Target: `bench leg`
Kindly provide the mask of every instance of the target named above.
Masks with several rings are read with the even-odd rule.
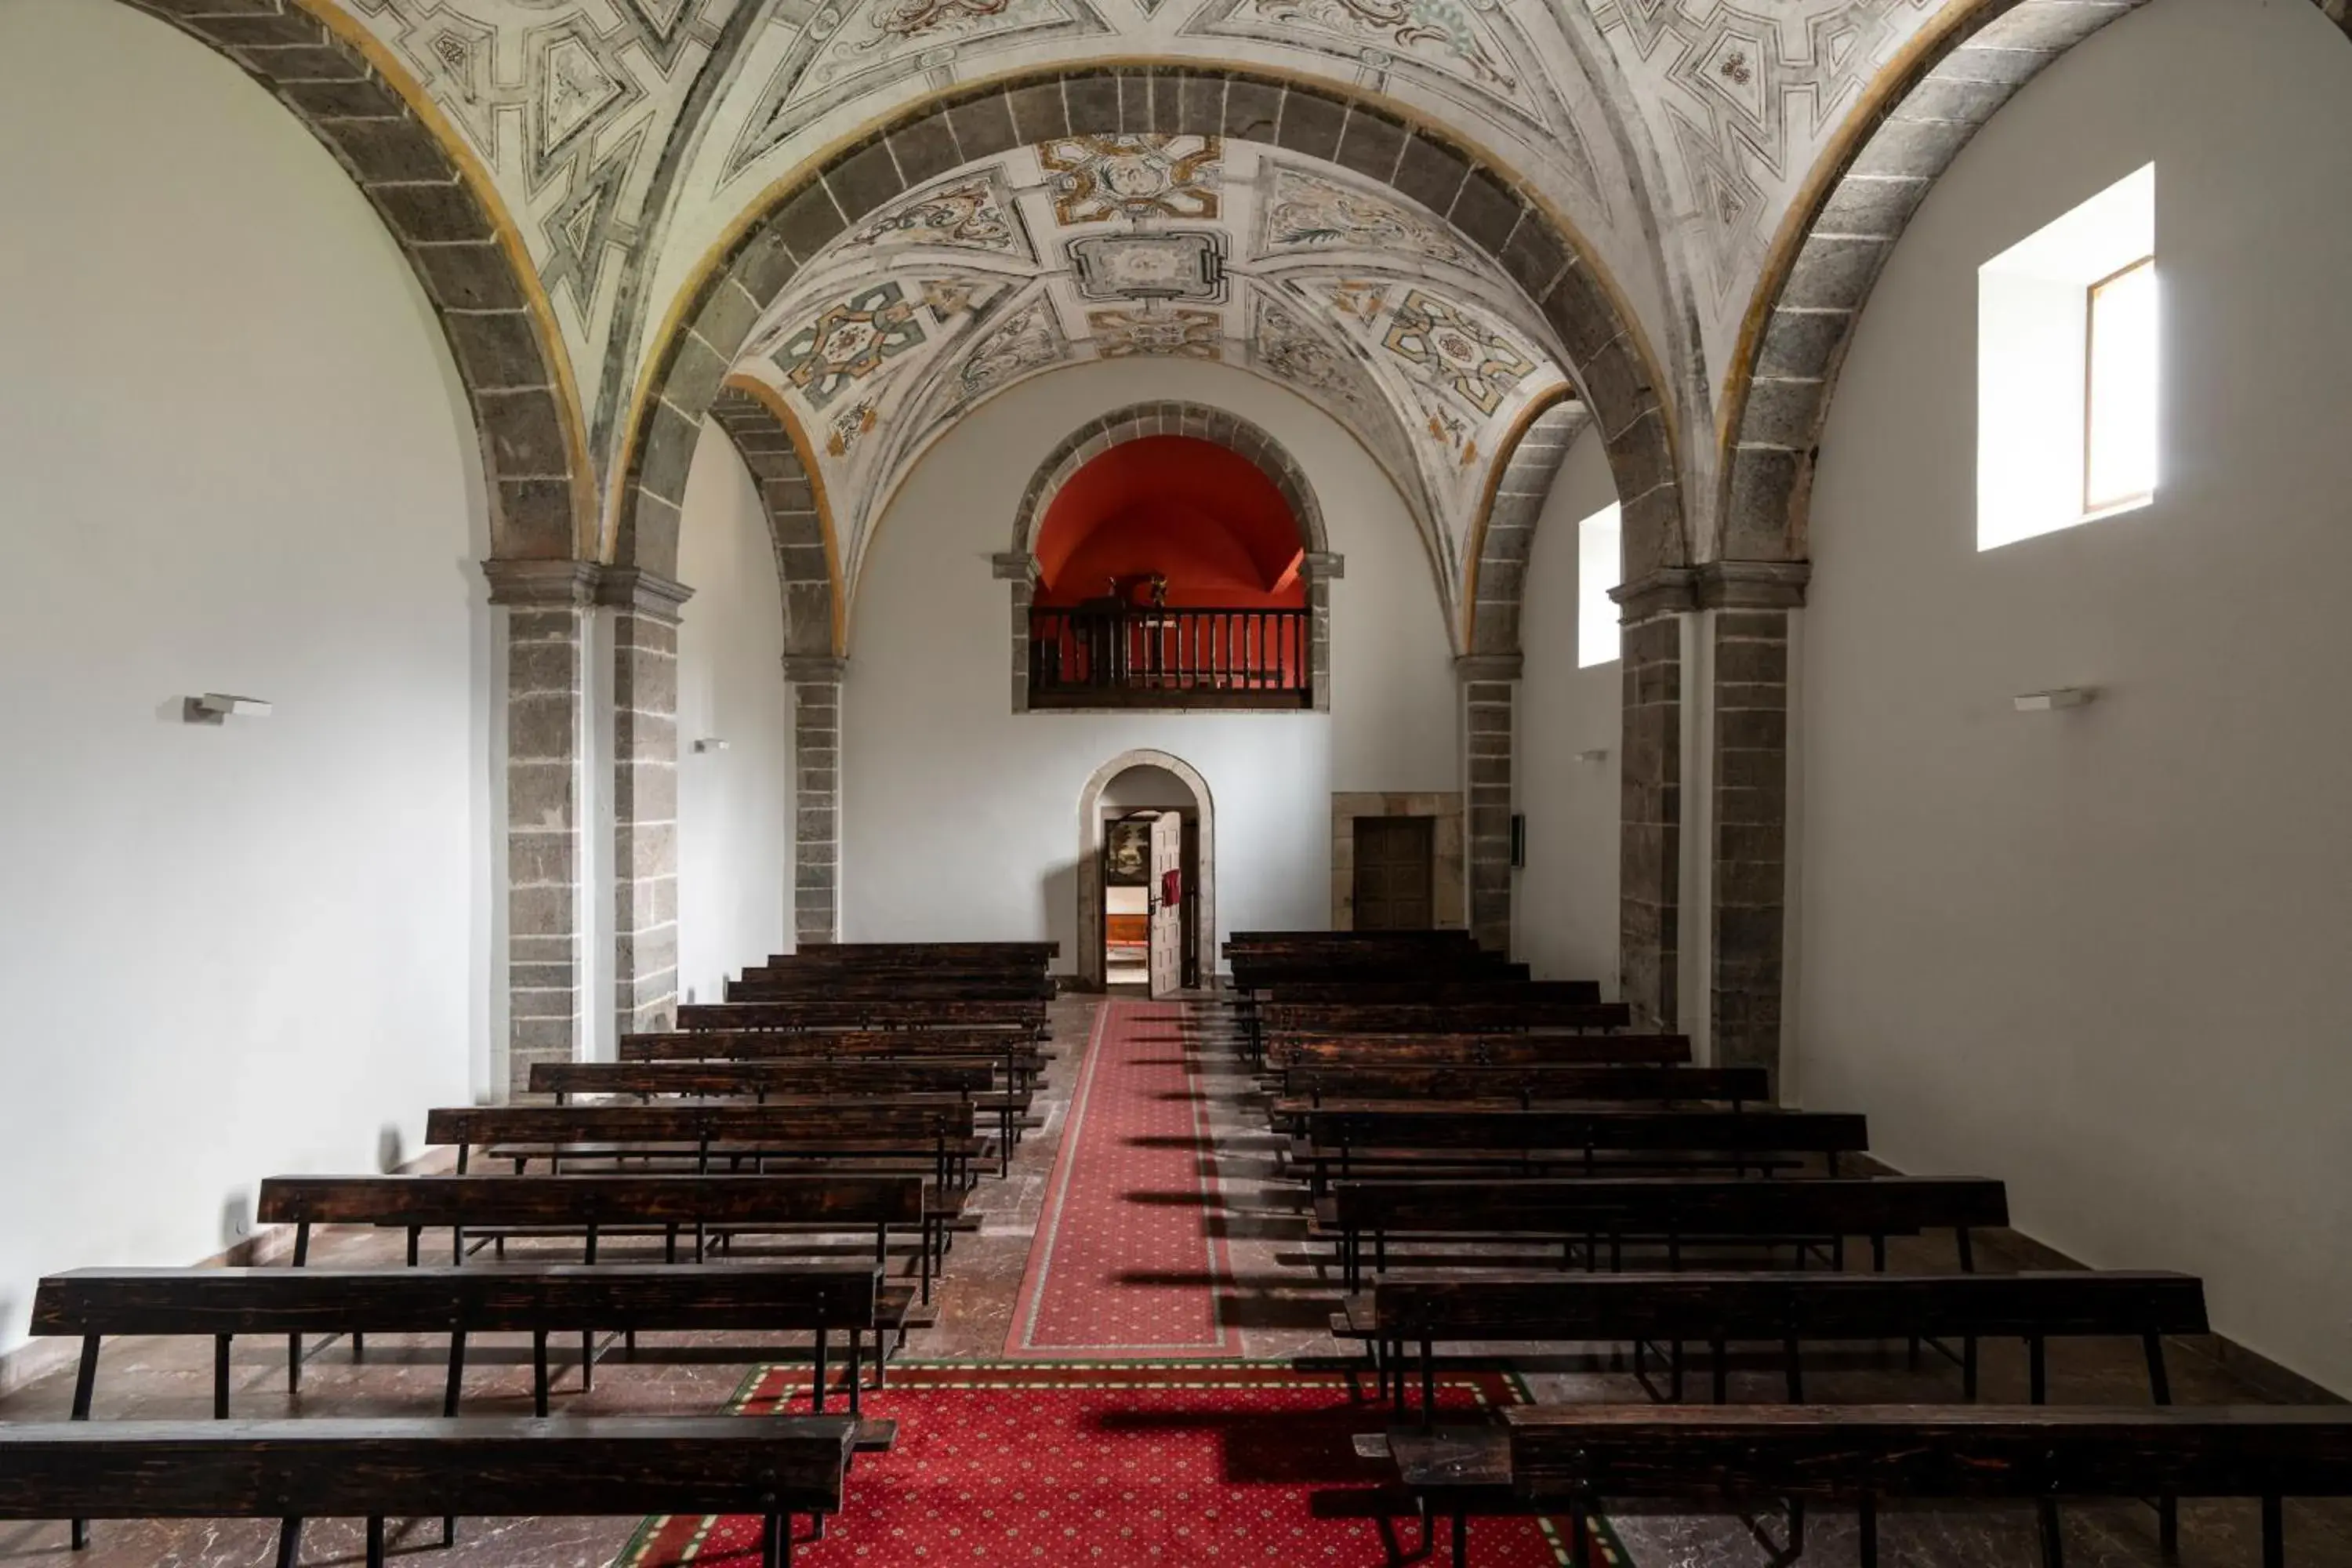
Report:
[[[288,1342],[288,1371],[289,1394],[299,1394],[303,1357],[303,1340],[300,1333],[289,1334]]]
[[[540,1329],[533,1333],[534,1401],[535,1416],[546,1418],[549,1412],[548,1332]]]
[[[2045,1568],[2063,1568],[2064,1556],[2062,1525],[2055,1500],[2045,1499],[2037,1503],[2042,1563]]]
[[[1453,1515],[1451,1531],[1452,1559],[1456,1568],[1462,1568],[1467,1562],[1467,1513],[1465,1509],[1458,1504]]]
[[[2263,1568],[2284,1568],[2283,1499],[2276,1495],[2262,1499],[2262,1549]]]
[[[232,1335],[217,1333],[215,1340],[214,1390],[215,1419],[227,1419],[229,1413],[230,1387],[230,1352]]]
[[[1710,1342],[1711,1362],[1711,1388],[1713,1403],[1719,1405],[1727,1403],[1727,1342],[1720,1338]]]
[[[444,1404],[444,1417],[453,1417],[457,1414],[466,1351],[466,1334],[462,1330],[451,1332]]]
[[[2047,1402],[2046,1342],[2042,1336],[2028,1337],[2030,1404],[2039,1405]]]
[[[860,1415],[860,1397],[863,1375],[862,1357],[863,1348],[863,1331],[853,1327],[849,1331],[849,1374],[848,1384],[849,1412],[853,1419]]]
[[[1783,1346],[1787,1398],[1791,1405],[1803,1404],[1803,1390],[1799,1342],[1795,1339],[1785,1340]]]
[[[303,1521],[298,1518],[284,1518],[281,1521],[278,1542],[276,1561],[277,1568],[297,1568]]]
[[[83,1340],[71,1410],[71,1418],[78,1421],[89,1419],[94,1393],[94,1384],[102,1337],[96,1335],[86,1335]],[[88,1544],[88,1521],[77,1518],[70,1521],[70,1544],[73,1551],[86,1550]]]
[[[821,1327],[815,1331],[813,1362],[813,1413],[822,1415],[824,1411],[827,1380],[828,1340],[827,1331]]]
[[[595,1360],[594,1330],[587,1330],[583,1331],[582,1342],[583,1346],[582,1387],[583,1393],[593,1390],[593,1370]]]
[[[385,1568],[385,1541],[384,1520],[380,1516],[371,1516],[366,1521],[364,1555],[365,1568]]]
[[[1874,1497],[1865,1492],[1858,1501],[1858,1545],[1861,1568],[1878,1568],[1877,1515]]]
[[[1421,1394],[1423,1409],[1423,1425],[1426,1427],[1434,1426],[1436,1393],[1433,1341],[1425,1338],[1420,1342]]]

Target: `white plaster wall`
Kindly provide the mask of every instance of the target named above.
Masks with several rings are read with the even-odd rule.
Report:
[[[2206,1276],[2216,1328],[2316,1380],[2352,1393],[2352,829],[2344,673],[2352,647],[2341,587],[2352,574],[2352,448],[2342,430],[2352,325],[2342,295],[2352,244],[2352,47],[2311,7],[2249,0],[2158,0],[2083,45],[2031,86],[1964,151],[1903,239],[1863,321],[1827,432],[1813,516],[1814,579],[1803,644],[1802,989],[1796,1034],[1809,1106],[1867,1110],[1876,1150],[1898,1166],[2006,1177],[2021,1228],[2095,1266],[2185,1268]],[[2147,510],[1978,554],[1973,513],[1975,267],[2151,158],[2156,163],[2166,367],[2162,493]],[[2011,694],[2064,684],[2101,689],[2091,709],[2035,716],[2011,711]]]
[[[679,979],[682,1001],[719,1001],[726,977],[792,948],[787,912],[792,871],[790,694],[782,675],[783,634],[781,595],[772,534],[751,479],[725,433],[707,420],[688,477],[680,543],[679,579],[694,590],[679,626],[678,749]],[[724,739],[727,750],[696,752],[696,741]]]
[[[1622,711],[1622,662],[1578,668],[1579,522],[1617,499],[1598,429],[1588,429],[1570,448],[1541,514],[1531,550],[1520,624],[1524,667],[1515,718],[1515,806],[1527,819],[1527,865],[1515,875],[1513,956],[1529,963],[1538,979],[1597,979],[1613,1000],[1618,988]],[[1605,751],[1600,762],[1579,761],[1579,752]]]
[[[357,189],[286,111],[205,47],[106,0],[14,0],[0,12],[0,857],[7,889],[0,972],[10,1011],[0,1055],[0,1349],[20,1342],[35,1279],[74,1265],[194,1263],[241,1237],[257,1179],[279,1171],[362,1172],[417,1152],[423,1110],[491,1082],[489,643],[478,458],[441,335],[403,259]],[[180,722],[182,696],[210,689],[272,700],[276,716],[209,728]]]
[[[1079,794],[1097,767],[1129,749],[1162,749],[1201,771],[1214,797],[1219,930],[1326,927],[1329,918],[1330,795],[1336,791],[1457,790],[1456,694],[1444,616],[1425,554],[1394,489],[1345,431],[1295,396],[1230,366],[1157,362],[1086,365],[1037,379],[985,406],[925,458],[884,518],[853,606],[844,712],[844,900],[846,939],[1058,939],[1065,948],[1056,967],[1075,971]],[[1345,577],[1334,587],[1331,713],[1011,713],[1008,586],[992,576],[989,556],[1008,548],[1014,510],[1034,471],[1067,431],[1109,409],[1156,397],[1212,402],[1260,424],[1288,447],[1316,488],[1333,548],[1346,555]]]

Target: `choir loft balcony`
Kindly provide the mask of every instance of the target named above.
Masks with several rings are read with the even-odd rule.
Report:
[[[1138,606],[1109,598],[1070,608],[1037,607],[1029,612],[1029,701],[1034,709],[1149,708],[1296,710],[1312,707],[1309,612],[1303,607],[1243,608]]]

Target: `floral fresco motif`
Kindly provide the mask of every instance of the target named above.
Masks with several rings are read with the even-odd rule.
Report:
[[[1432,54],[1459,67],[1482,85],[1502,91],[1516,91],[1519,81],[1474,16],[1474,6],[1460,0],[1251,0],[1253,11],[1261,18],[1281,26],[1311,28],[1339,37],[1370,36],[1402,52]]]
[[[1481,415],[1490,415],[1535,368],[1533,361],[1507,339],[1481,321],[1444,301],[1417,289],[1411,291],[1397,311],[1382,344],[1391,354],[1435,378]]]
[[[958,181],[890,209],[858,230],[846,243],[855,248],[903,244],[966,248],[1013,255],[1028,253],[992,178],[983,175]]]
[[[827,453],[836,458],[845,458],[877,424],[878,413],[875,399],[866,397],[840,411],[834,416],[826,445]]]
[[[1443,224],[1410,213],[1401,205],[1286,167],[1276,172],[1266,212],[1263,246],[1266,251],[1360,248],[1408,252],[1458,266],[1469,260],[1469,254]]]
[[[1139,309],[1114,309],[1088,311],[1087,321],[1100,357],[1106,360],[1146,356],[1162,356],[1210,361],[1222,360],[1221,317],[1216,310],[1177,308],[1159,313]]]
[[[1064,226],[1075,226],[1117,219],[1167,218],[1213,220],[1220,216],[1223,143],[1219,137],[1139,135],[1090,135],[1049,141],[1037,149],[1040,163],[1052,184],[1055,216]]]
[[[886,361],[925,342],[925,332],[899,283],[888,282],[872,287],[828,308],[784,342],[772,357],[778,367],[814,409],[823,409],[845,389],[878,371]]]
[[[1068,346],[1050,301],[1042,296],[1023,306],[979,342],[959,374],[958,402],[974,402],[1027,374],[1068,357]]]

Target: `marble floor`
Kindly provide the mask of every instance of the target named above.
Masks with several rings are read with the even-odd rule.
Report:
[[[1207,1221],[1226,1238],[1233,1278],[1222,1307],[1251,1358],[1332,1357],[1342,1353],[1325,1328],[1338,1291],[1307,1248],[1303,1193],[1276,1177],[1276,1152],[1254,1081],[1229,1049],[1225,1009],[1209,1004],[1193,1008],[1199,1090],[1209,1102],[1221,1195]],[[979,1227],[958,1237],[938,1298],[938,1323],[914,1334],[905,1353],[925,1359],[995,1360],[1003,1349],[1096,1003],[1067,998],[1055,1005],[1056,1059],[1008,1177],[984,1179],[971,1205]],[[358,1363],[341,1341],[311,1351],[299,1395],[289,1397],[282,1341],[240,1342],[233,1364],[233,1405],[238,1415],[437,1415],[441,1405],[444,1341],[373,1337]],[[721,1410],[750,1363],[803,1355],[800,1346],[747,1335],[646,1336],[633,1359],[614,1344],[601,1349],[593,1390],[580,1392],[577,1342],[558,1351],[557,1414],[699,1414]],[[90,1568],[216,1568],[271,1562],[269,1526],[226,1521],[101,1524],[87,1552],[69,1552],[63,1524],[0,1525],[0,1568],[74,1563]],[[469,1520],[454,1551],[438,1550],[438,1521],[419,1521],[395,1534],[394,1551],[442,1568],[604,1568],[630,1537],[633,1520]],[[1882,1561],[1891,1568],[1965,1568],[2039,1562],[2030,1510],[1890,1510],[1882,1515]],[[204,1418],[211,1413],[211,1346],[199,1340],[121,1339],[107,1344],[93,1418]],[[1616,1521],[1634,1568],[1764,1568],[1775,1563],[1780,1521],[1640,1513]],[[1900,1354],[1859,1351],[1850,1356],[1808,1353],[1808,1395],[1824,1403],[1945,1401],[1958,1398],[1958,1369],[1933,1360],[1913,1373]],[[2057,1342],[2049,1352],[2053,1401],[2132,1403],[2146,1398],[2145,1371],[2136,1342]],[[2158,1565],[2153,1510],[2122,1504],[2065,1510],[2066,1559],[2075,1568]],[[1622,1355],[1599,1352],[1516,1359],[1538,1400],[1638,1401],[1648,1397]],[[489,1336],[469,1347],[465,1409],[471,1415],[530,1415],[530,1345]],[[2250,1503],[2185,1506],[2182,1561],[2198,1568],[2258,1563],[2255,1508]],[[2352,1568],[2352,1508],[2289,1502],[2288,1560],[2301,1568]],[[2169,1356],[2176,1395],[2183,1403],[2250,1402],[2263,1397],[2195,1341],[2174,1341]],[[69,1407],[72,1376],[67,1369],[0,1399],[0,1420],[60,1419]],[[397,1264],[397,1239],[329,1230],[312,1247],[317,1262]],[[1857,1562],[1851,1517],[1830,1513],[1811,1522],[1804,1562],[1841,1568]],[[2017,1347],[1986,1345],[1984,1397],[2022,1402],[2026,1370]],[[305,1536],[303,1564],[358,1562],[357,1526],[324,1521]],[[1734,1367],[1734,1399],[1776,1399],[1777,1363],[1761,1354]],[[1894,1268],[1949,1268],[1943,1247],[1896,1245]],[[1981,1247],[1981,1267],[2018,1266],[1996,1237]],[[601,1255],[620,1261],[625,1248],[609,1242]]]

